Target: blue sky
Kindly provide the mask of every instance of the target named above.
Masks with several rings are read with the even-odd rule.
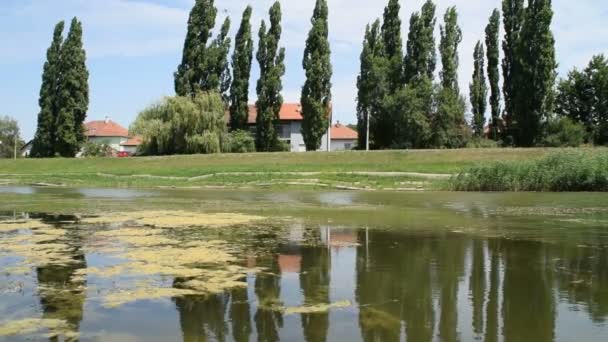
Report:
[[[42,68],[54,25],[60,20],[68,21],[74,16],[80,17],[84,26],[84,43],[87,51],[91,93],[88,119],[102,119],[106,116],[128,127],[139,111],[163,96],[173,94],[173,73],[180,60],[187,19],[194,0],[0,0],[0,11],[0,114],[15,117],[19,122],[26,140],[34,136]],[[362,39],[365,25],[381,15],[387,0],[329,0],[330,16],[330,34],[334,72],[333,83],[334,119],[349,123],[355,121],[356,83]],[[555,13],[554,24],[560,75],[564,75],[570,68],[584,66],[593,54],[608,53],[608,5],[605,0],[553,0]],[[310,18],[315,0],[283,0],[283,44],[287,51],[284,97],[287,102],[299,101],[299,93],[304,80],[301,62],[305,38],[310,26]],[[440,19],[447,6],[457,5],[460,15],[460,23],[464,35],[460,50],[460,84],[463,91],[467,90],[472,70],[472,52],[476,40],[483,39],[485,26],[492,9],[500,6],[500,0],[437,0]],[[267,17],[267,11],[273,0],[217,0],[220,16],[231,15],[233,37],[245,5],[252,3],[254,10],[253,24],[256,38],[260,20]],[[419,10],[424,0],[402,0],[403,39],[407,37],[409,17],[413,11]],[[251,84],[251,100],[255,99],[254,86],[258,76],[255,60]]]

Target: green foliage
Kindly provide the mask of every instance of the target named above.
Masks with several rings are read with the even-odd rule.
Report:
[[[32,157],[51,157],[57,155],[64,157],[74,157],[85,140],[83,125],[89,105],[88,71],[86,65],[86,54],[83,47],[82,36],[82,24],[74,17],[69,32],[64,43],[62,36],[65,23],[61,22],[55,27],[53,42],[47,53],[47,61],[44,67],[39,103],[41,110],[38,116],[38,126],[32,149]]]
[[[70,30],[61,50],[60,77],[56,99],[57,113],[56,120],[55,153],[63,157],[74,157],[78,152],[85,139],[83,124],[86,118],[89,103],[88,72],[86,65],[86,54],[83,47],[82,36],[82,25],[75,17],[71,24]]]
[[[45,63],[42,78],[42,83],[39,100],[40,111],[38,115],[37,128],[31,152],[31,157],[52,157],[55,153],[55,135],[57,104],[57,92],[60,75],[61,48],[63,43],[63,38],[64,22],[62,21],[55,26],[52,43],[47,52],[47,60]]]
[[[381,114],[382,106],[387,89],[387,65],[386,60],[383,56],[384,49],[381,35],[380,20],[376,20],[371,26],[367,25],[360,61],[360,73],[357,79],[358,96],[357,100],[358,138],[358,146],[365,149],[367,136],[368,116],[370,119],[370,146],[374,140],[374,136],[382,135],[382,131],[378,130],[377,119]]]
[[[499,139],[499,132],[501,131],[500,106],[500,99],[501,99],[499,83],[499,42],[500,20],[500,11],[496,8],[490,17],[489,22],[485,30],[486,36],[485,40],[487,49],[487,72],[490,88],[490,95],[491,117],[489,125],[489,135],[490,139],[497,140]]]
[[[436,95],[436,111],[433,115],[431,122],[431,127],[432,137],[430,146],[436,148],[460,148],[465,147],[470,136],[470,129],[466,124],[464,116],[465,110],[465,100],[451,89],[447,88],[441,88]]]
[[[0,158],[14,158],[15,146],[16,143],[17,154],[19,155],[20,149],[23,145],[23,141],[20,137],[20,132],[17,121],[7,116],[0,116]]]
[[[389,105],[394,114],[397,119],[395,123],[397,127],[397,138],[393,147],[398,148],[424,148],[428,146],[431,136],[431,130],[429,117],[433,106],[433,101],[436,90],[431,80],[425,75],[411,81],[410,83],[394,96],[393,100]]]
[[[490,139],[474,137],[467,142],[466,148],[498,148],[500,144],[496,141]]]
[[[382,29],[382,36],[384,51],[384,55],[388,60],[389,69],[388,70],[388,84],[389,94],[393,94],[400,89],[403,84],[403,47],[401,35],[401,20],[399,15],[400,9],[399,0],[390,0],[384,10]]]
[[[463,191],[608,191],[608,152],[604,151],[593,153],[562,151],[534,161],[521,161],[499,162],[475,166],[464,170],[451,180],[451,185],[454,190]]]
[[[472,122],[472,126],[476,137],[480,137],[484,135],[485,121],[485,114],[487,106],[487,87],[484,74],[485,64],[485,60],[483,44],[478,40],[474,50],[474,70],[472,78],[472,83],[470,83],[470,101],[471,101],[473,117]]]
[[[524,0],[503,0],[502,4],[503,14],[503,20],[505,35],[502,43],[503,55],[502,67],[503,73],[504,115],[503,119],[504,125],[503,138],[506,140],[511,140],[511,135],[514,107],[514,99],[517,88],[515,79],[517,71],[517,55],[516,48],[520,32],[524,19]]]
[[[458,15],[456,7],[449,7],[444,16],[444,25],[441,25],[440,29],[441,33],[440,45],[439,49],[441,54],[442,66],[442,70],[440,74],[443,88],[450,89],[456,94],[459,94],[458,77],[459,58],[458,55],[458,46],[462,40],[462,33],[460,28],[458,25]]]
[[[589,64],[582,72],[575,69],[569,72],[567,79],[560,81],[558,87],[558,93],[556,101],[556,113],[561,116],[567,117],[574,121],[584,125],[588,134],[588,140],[593,142],[598,145],[603,145],[608,144],[608,62],[603,55],[599,55],[593,57]]]
[[[222,148],[222,152],[227,153],[246,153],[255,152],[255,140],[253,136],[250,132],[242,130],[238,130],[222,135],[221,140]]]
[[[574,122],[570,119],[566,117],[558,119],[552,119],[547,122],[546,132],[541,144],[547,147],[579,147],[584,143],[587,133],[584,126],[580,123]]]
[[[434,33],[436,22],[436,6],[432,0],[427,0],[423,6],[420,13],[417,12],[413,13],[410,19],[410,30],[408,35],[407,48],[407,52],[404,61],[404,71],[405,83],[409,84],[414,78],[418,78],[424,75],[431,80],[434,76],[434,72],[436,67],[436,53]]]
[[[138,152],[144,155],[158,155],[216,153],[220,152],[220,137],[225,131],[224,106],[221,97],[218,93],[199,93],[194,97],[169,97],[141,112],[129,131],[142,136],[143,142]]]
[[[283,87],[281,79],[285,72],[285,52],[284,48],[279,48],[279,41],[281,37],[282,30],[281,25],[281,9],[279,1],[274,3],[269,12],[271,26],[267,33],[265,21],[262,21],[259,33],[259,44],[258,51],[256,56],[260,66],[260,77],[257,84],[257,89],[258,99],[256,103],[257,110],[256,129],[256,147],[258,151],[273,151],[277,149],[278,143],[278,134],[276,128],[279,118],[279,113],[282,106],[283,100],[281,93]]]
[[[542,122],[547,119],[552,110],[551,106],[552,90],[555,81],[557,64],[555,58],[555,41],[551,29],[553,13],[550,0],[530,0],[525,11],[525,17],[516,46],[517,60],[517,72],[515,76],[516,88],[514,99],[513,125],[515,145],[526,147],[535,145],[542,137]]]
[[[86,141],[83,145],[82,152],[82,157],[108,157],[112,155],[112,148],[106,144],[102,143],[98,143],[90,141]]]
[[[304,53],[303,62],[306,78],[301,95],[302,114],[303,118],[302,132],[307,151],[316,151],[321,147],[322,139],[330,123],[331,109],[331,82],[332,72],[330,44],[328,38],[328,9],[326,0],[317,0],[314,12],[311,21],[313,26],[308,36]]]
[[[189,15],[187,34],[185,39],[182,60],[174,75],[175,83],[175,91],[178,96],[195,96],[197,92],[217,91],[224,96],[224,101],[227,101],[226,94],[230,85],[230,76],[227,57],[229,52],[231,41],[228,37],[230,26],[230,19],[226,18],[217,37],[209,43],[217,15],[217,9],[214,5],[214,0],[197,0]]]
[[[252,12],[251,6],[248,6],[244,11],[241,23],[235,39],[235,49],[232,58],[232,68],[233,72],[232,83],[230,90],[230,125],[232,130],[247,129],[248,120],[249,82],[250,78],[253,53],[253,42],[250,23]]]

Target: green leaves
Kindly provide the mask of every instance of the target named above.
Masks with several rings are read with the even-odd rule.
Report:
[[[232,83],[230,90],[230,125],[232,130],[247,129],[249,90],[249,83],[253,54],[253,42],[250,23],[252,12],[251,6],[248,6],[244,11],[241,23],[235,39],[235,49],[232,58],[232,68],[233,72]]]
[[[410,28],[407,45],[407,52],[404,61],[404,67],[405,83],[407,84],[424,75],[432,80],[436,66],[436,51],[434,35],[434,31],[436,23],[436,19],[435,15],[436,7],[432,0],[428,0],[423,6],[421,12],[416,12],[412,14],[410,21]]]
[[[490,130],[489,134],[489,138],[495,140],[499,140],[500,124],[500,99],[499,76],[499,41],[500,19],[500,13],[498,9],[495,9],[492,14],[485,30],[486,34],[487,60],[487,72],[490,85],[491,94],[490,98],[491,112],[491,120],[489,126]]]
[[[86,55],[82,41],[82,24],[75,17],[71,24],[67,39],[63,42],[64,21],[58,23],[55,28],[52,45],[47,52],[47,61],[44,67],[39,103],[41,110],[38,116],[38,125],[32,149],[32,157],[51,157],[58,155],[65,157],[73,157],[77,154],[85,140],[83,125],[88,110],[89,98],[88,78],[89,74],[86,65]]]
[[[281,93],[282,89],[282,83],[281,79],[285,72],[284,60],[285,58],[285,52],[284,48],[279,48],[279,43],[281,36],[281,9],[280,4],[277,0],[271,8],[269,12],[270,18],[270,28],[267,32],[266,23],[262,21],[259,34],[259,45],[257,55],[257,59],[260,66],[260,77],[257,84],[257,88],[258,99],[256,103],[257,112],[256,125],[256,146],[258,151],[274,151],[280,146],[276,129],[279,118],[279,114],[283,101]]]
[[[330,57],[330,46],[328,38],[328,9],[326,0],[317,0],[312,19],[312,28],[309,33],[306,43],[303,60],[303,67],[305,71],[306,79],[301,95],[302,115],[303,115],[302,134],[308,151],[316,151],[321,147],[322,137],[327,131],[331,117],[331,85],[332,69]]]
[[[230,49],[231,41],[228,35],[230,27],[230,19],[226,18],[217,37],[209,43],[217,15],[217,10],[213,0],[196,0],[195,4],[190,13],[188,24],[188,31],[185,39],[183,52],[182,61],[174,75],[176,94],[180,96],[194,96],[199,91],[216,91],[223,95],[226,102],[228,99],[226,94],[230,86],[230,76],[227,58]]]
[[[484,74],[485,60],[483,44],[479,40],[475,47],[473,58],[474,58],[474,71],[472,77],[472,81],[470,84],[470,99],[472,107],[473,118],[472,123],[473,129],[476,137],[482,137],[484,133],[485,119],[485,113],[487,106],[487,88]]]

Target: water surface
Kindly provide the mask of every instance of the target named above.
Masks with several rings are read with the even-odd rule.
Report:
[[[66,232],[54,242],[72,260],[67,264],[42,262],[19,274],[12,269],[24,259],[17,253],[2,253],[3,242],[20,235],[37,234],[34,228],[0,233],[0,323],[28,318],[50,318],[66,322],[66,327],[0,337],[0,341],[52,340],[48,333],[80,340],[171,341],[343,341],[607,341],[608,336],[608,196],[599,194],[480,194],[436,193],[412,194],[341,192],[183,191],[100,191],[93,189],[43,189],[20,188],[0,190],[0,221],[29,219]],[[104,306],[104,296],[144,280],[169,288],[179,287],[183,278],[158,275],[134,276],[119,274],[108,278],[86,273],[87,269],[107,267],[122,262],[113,254],[116,241],[112,234],[98,234],[140,225],[134,222],[85,224],[86,217],[152,209],[258,214],[265,220],[213,229],[198,227],[162,230],[162,237],[187,242],[224,241],[228,252],[236,259],[229,264],[244,268],[243,287],[229,288],[219,293],[144,299],[113,307]],[[298,308],[323,308],[327,309],[298,313]]]

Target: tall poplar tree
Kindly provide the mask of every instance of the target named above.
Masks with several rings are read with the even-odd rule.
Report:
[[[45,63],[42,78],[42,83],[39,100],[40,111],[38,115],[37,127],[31,153],[31,157],[50,157],[54,156],[55,130],[57,106],[56,91],[58,86],[60,71],[61,51],[61,47],[63,43],[63,32],[65,24],[62,20],[55,26],[52,43],[47,52],[47,60]]]
[[[249,84],[253,54],[253,42],[250,23],[252,12],[251,6],[248,6],[244,11],[241,23],[235,39],[235,49],[232,58],[232,68],[233,72],[232,83],[230,90],[230,125],[232,130],[243,130],[247,128],[249,92]]]
[[[231,23],[230,18],[226,17],[223,23],[218,36],[214,39],[209,47],[206,51],[206,55],[204,59],[202,79],[201,82],[201,89],[205,91],[219,91],[225,104],[228,104],[229,98],[228,92],[231,82],[231,78],[229,66],[228,56],[231,44],[231,40],[228,36]]]
[[[328,38],[328,9],[326,0],[317,0],[311,21],[313,26],[306,42],[303,60],[303,67],[305,71],[306,80],[302,90],[301,98],[303,122],[302,127],[302,132],[307,151],[317,151],[321,146],[323,135],[327,132],[331,117],[331,82],[332,72],[330,44]]]
[[[358,96],[357,101],[358,135],[358,144],[359,148],[365,148],[368,142],[367,137],[368,117],[370,129],[369,143],[371,147],[376,131],[374,130],[376,119],[381,113],[382,105],[386,91],[386,79],[387,75],[386,70],[386,60],[383,56],[384,50],[381,33],[381,24],[378,18],[372,25],[368,25],[366,29],[362,52],[360,58],[360,73],[357,80]]]
[[[491,119],[489,125],[489,138],[495,140],[499,140],[500,124],[500,102],[499,73],[499,41],[500,19],[500,11],[496,8],[492,14],[485,30],[486,36],[485,38],[487,50],[487,72],[490,88],[490,93]]]
[[[487,87],[484,74],[485,64],[484,48],[482,42],[478,41],[475,47],[473,56],[474,60],[474,69],[472,78],[472,82],[470,85],[470,99],[472,107],[473,118],[472,119],[472,126],[476,137],[482,137],[484,132],[485,120],[485,113],[487,105]]]
[[[399,90],[403,84],[403,47],[401,33],[400,7],[399,0],[390,0],[384,11],[382,30],[383,43],[384,47],[384,54],[388,60],[389,66],[389,91],[392,94]]]
[[[455,94],[459,94],[458,75],[459,60],[458,53],[458,47],[462,40],[462,32],[458,24],[458,15],[456,7],[449,7],[444,16],[444,24],[440,28],[441,35],[440,46],[440,50],[443,68],[440,74],[441,78],[441,84],[443,88],[452,90]]]
[[[512,127],[514,99],[517,88],[515,79],[517,71],[517,57],[516,46],[524,19],[524,0],[503,0],[502,6],[503,12],[504,38],[502,43],[503,55],[502,67],[503,75],[504,113],[503,122],[504,126],[503,138],[506,140],[512,140]]]
[[[82,23],[73,17],[69,32],[61,50],[61,61],[60,65],[61,75],[58,86],[56,128],[55,152],[64,157],[75,157],[86,138],[83,125],[87,114],[89,102],[88,71],[86,65],[86,54],[83,47],[82,36]]]
[[[542,137],[542,122],[547,119],[548,115],[552,110],[553,88],[555,81],[557,64],[555,58],[555,42],[551,27],[553,13],[550,0],[529,0],[525,13],[525,17],[516,46],[518,71],[515,78],[517,89],[514,99],[514,136],[516,145],[524,147],[534,146]]]
[[[442,62],[441,81],[441,88],[437,96],[437,109],[433,116],[431,124],[432,138],[432,146],[439,148],[455,148],[464,146],[466,142],[466,132],[464,115],[465,109],[465,105],[464,100],[460,94],[458,82],[458,68],[459,64],[458,47],[462,39],[462,33],[458,23],[458,14],[455,7],[449,7],[444,16],[444,24],[440,28],[441,36],[439,48]]]
[[[212,30],[215,24],[217,14],[217,10],[214,5],[214,0],[196,0],[195,4],[192,9],[189,16],[187,33],[184,44],[182,60],[174,75],[176,94],[180,96],[193,96],[197,91],[202,90],[202,82],[204,70],[206,70],[208,64],[207,57],[207,45],[208,41],[212,36]]]
[[[404,62],[404,81],[408,84],[418,77],[425,75],[432,80],[436,65],[436,51],[434,33],[436,22],[436,6],[432,0],[427,0],[423,6],[420,13],[416,12],[412,14],[410,21],[410,30],[408,35],[407,50]]]
[[[279,146],[277,130],[276,130],[279,120],[279,115],[283,100],[281,93],[282,89],[282,81],[281,79],[285,72],[284,60],[285,58],[285,52],[284,48],[279,48],[279,43],[282,31],[281,24],[281,7],[278,1],[274,3],[269,12],[270,18],[270,28],[267,30],[265,22],[263,20],[259,32],[259,44],[258,51],[256,56],[260,67],[260,77],[257,84],[257,89],[258,99],[256,103],[257,111],[256,128],[256,146],[258,151],[271,151],[276,150]]]

